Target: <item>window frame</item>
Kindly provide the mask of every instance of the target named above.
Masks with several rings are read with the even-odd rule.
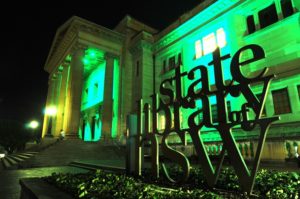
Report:
[[[283,88],[271,91],[273,100],[274,110],[274,114],[276,115],[287,114],[292,113],[291,101],[289,95],[288,88],[286,87],[284,88]],[[279,109],[280,106],[281,108],[284,101],[281,100],[276,103],[279,98],[280,100],[279,96],[273,96],[276,95],[278,93],[282,92],[280,91],[284,91],[285,93],[286,98],[287,96],[287,106],[289,107],[285,107],[289,109],[289,111],[279,112],[278,110],[284,109],[282,108]]]

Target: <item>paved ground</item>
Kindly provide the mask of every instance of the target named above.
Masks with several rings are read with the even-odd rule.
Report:
[[[66,172],[73,173],[81,173],[86,172],[88,171],[83,169],[72,167],[67,166],[64,166],[60,167],[54,167],[36,168],[32,169],[16,170],[8,170],[0,172],[0,199],[19,199],[20,197],[20,190],[19,179],[22,178],[26,178],[39,177],[48,176],[55,172],[68,173]]]
[[[91,164],[112,166],[124,168],[125,164],[125,156],[124,158],[125,151],[120,147],[112,145],[100,145],[97,143],[87,143],[80,140],[66,140],[56,143],[57,140],[49,139],[47,143],[41,143],[39,147],[45,150],[35,149],[39,152],[33,157],[23,162],[19,162],[18,168],[24,168],[22,169],[18,169],[4,170],[0,171],[0,199],[20,199],[20,191],[19,178],[28,178],[48,176],[54,172],[69,173],[79,173],[86,172],[89,170],[67,166],[71,161],[78,161]],[[35,146],[31,146],[31,151],[37,147]]]

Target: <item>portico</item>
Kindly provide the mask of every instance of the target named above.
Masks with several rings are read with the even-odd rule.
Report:
[[[79,138],[89,141],[97,141],[102,137],[111,138],[117,136],[116,132],[120,126],[119,122],[117,118],[119,114],[119,92],[120,80],[119,82],[121,46],[123,39],[122,35],[77,17],[73,17],[59,28],[56,35],[45,65],[45,70],[49,73],[48,92],[46,107],[56,107],[56,115],[44,115],[43,138],[51,127],[51,136],[57,137],[62,128],[66,133],[66,137]],[[97,33],[97,39],[94,39],[95,33]]]

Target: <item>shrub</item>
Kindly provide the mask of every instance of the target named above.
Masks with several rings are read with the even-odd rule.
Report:
[[[16,121],[10,120],[0,120],[0,143],[7,152],[10,153],[14,152],[16,150],[23,150],[25,147],[26,142],[29,141],[32,135],[27,131],[21,123]]]
[[[217,189],[209,190],[204,179],[202,170],[194,167],[191,171],[191,176],[186,184],[180,185],[168,183],[165,178],[156,179],[152,178],[149,170],[144,171],[143,177],[137,178],[120,174],[114,174],[99,170],[85,174],[59,174],[55,173],[51,176],[45,178],[46,181],[70,193],[76,198],[141,198],[174,199],[197,198],[252,198],[249,196],[242,194],[238,184],[238,180],[232,168],[223,168],[216,186]],[[261,198],[298,198],[300,193],[300,174],[295,172],[282,172],[271,170],[263,170],[258,172],[254,189],[254,194]],[[171,166],[168,172],[179,175],[180,169]]]

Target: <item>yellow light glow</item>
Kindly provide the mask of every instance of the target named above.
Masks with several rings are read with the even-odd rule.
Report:
[[[222,48],[223,47],[226,45],[226,36],[225,32],[223,28],[219,28],[216,33],[217,33],[217,39],[218,47]]]
[[[165,122],[165,117],[166,116],[162,115],[160,117],[160,125],[161,129],[160,127],[161,130],[165,129],[166,121]]]
[[[201,40],[197,40],[195,44],[195,50],[196,54],[195,58],[197,59],[201,57],[202,55],[202,51]]]
[[[33,129],[37,128],[39,125],[40,124],[36,121],[34,120],[29,123],[29,127]]]
[[[217,46],[216,41],[215,35],[216,34],[212,33],[208,35],[203,38],[203,47],[204,55],[211,53],[215,50]]]
[[[56,107],[52,106],[49,106],[51,107],[47,107],[45,110],[45,114],[47,115],[51,115],[50,116],[56,115],[57,111]]]

